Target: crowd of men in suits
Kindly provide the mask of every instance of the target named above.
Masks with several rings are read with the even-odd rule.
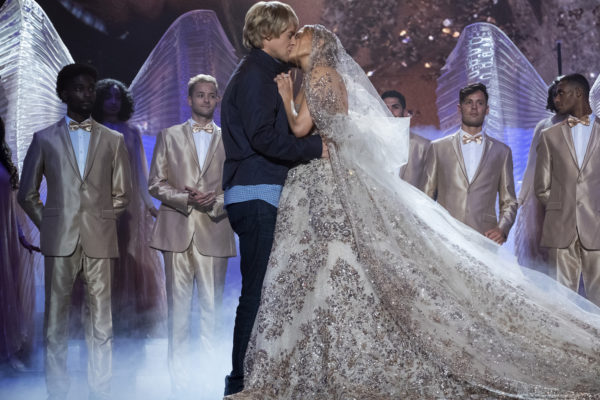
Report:
[[[589,82],[581,74],[572,74],[560,78],[549,93],[549,103],[559,117],[542,121],[545,127],[534,140],[535,151],[530,152],[534,166],[533,187],[537,198],[544,208],[544,215],[539,246],[547,250],[547,270],[550,276],[575,291],[583,292],[591,302],[600,305],[600,158],[597,153],[600,140],[600,122],[596,120],[589,103]],[[456,133],[430,142],[411,132],[408,163],[400,170],[401,177],[441,204],[455,218],[499,244],[505,243],[520,206],[515,195],[512,155],[509,147],[486,133],[484,127],[485,118],[489,111],[487,90],[484,84],[475,83],[460,89],[458,108],[461,118],[461,127]],[[382,98],[394,116],[405,117],[406,103],[404,96],[395,90],[382,93]],[[496,212],[496,198],[498,202],[499,215]]]

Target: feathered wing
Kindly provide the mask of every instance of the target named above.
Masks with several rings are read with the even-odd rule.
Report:
[[[436,92],[438,113],[442,131],[446,134],[452,133],[459,129],[461,121],[457,108],[459,90],[468,84],[478,82],[485,84],[488,90],[490,111],[485,123],[486,132],[511,147],[513,157],[515,181],[521,207],[513,233],[516,253],[522,263],[529,264],[530,257],[537,258],[539,250],[538,236],[540,207],[533,191],[533,172],[535,168],[535,156],[534,129],[539,122],[553,116],[545,109],[548,87],[531,64],[511,40],[496,26],[486,23],[476,23],[465,27],[456,46],[448,58],[439,78]]]
[[[215,76],[219,85],[219,91],[221,95],[238,60],[233,47],[227,37],[215,13],[208,10],[194,10],[182,15],[172,24],[152,51],[130,86],[137,109],[129,122],[133,124],[145,135],[157,135],[161,129],[183,122],[191,116],[187,98],[187,82],[192,76],[203,73]],[[220,108],[218,105],[215,114],[215,120],[219,125]]]
[[[0,9],[0,113],[6,125],[6,140],[13,153],[13,160],[21,172],[24,158],[34,133],[61,118],[66,113],[66,106],[58,97],[55,91],[57,74],[62,67],[74,61],[43,9],[34,0],[7,0]],[[28,239],[34,243],[38,243],[39,231],[22,215],[18,215],[22,228]],[[40,190],[42,198],[45,198],[46,190],[45,181],[43,181]]]

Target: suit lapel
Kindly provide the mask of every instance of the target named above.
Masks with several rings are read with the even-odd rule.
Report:
[[[85,172],[83,176],[83,180],[85,181],[92,167],[101,137],[101,133],[98,124],[95,120],[92,120],[92,129],[90,133],[90,138],[88,150],[86,160]]]
[[[474,183],[479,175],[491,151],[493,145],[493,141],[488,137],[487,136],[485,142],[483,145],[485,146],[482,153],[479,163],[472,180],[471,183]]]
[[[454,138],[452,139],[452,143],[456,156],[465,179],[468,184],[469,180],[467,174],[463,156],[460,144],[460,131],[456,133]]]
[[[221,139],[220,130],[213,122],[214,129],[213,130],[212,137],[205,159],[204,164],[201,169],[201,176],[203,176],[208,168],[216,150],[220,140]]]
[[[188,142],[188,147],[191,151],[193,154],[193,158],[200,171],[201,169],[201,165],[200,167],[199,162],[196,145],[194,140],[192,131],[190,125],[188,121],[186,121],[183,126],[184,134]]]
[[[567,123],[562,123],[561,126],[562,132],[566,143],[576,167],[579,169],[579,166],[574,146],[572,135],[569,127]]]
[[[595,149],[598,145],[600,133],[600,122],[597,120],[595,120],[591,133],[589,141],[584,158],[582,165],[581,170],[583,170],[590,159],[592,154],[594,153]]]
[[[58,135],[62,142],[63,146],[66,150],[67,157],[69,161],[75,172],[75,174],[81,181],[81,173],[79,170],[73,146],[65,118],[61,119],[63,120],[58,121],[57,126]]]

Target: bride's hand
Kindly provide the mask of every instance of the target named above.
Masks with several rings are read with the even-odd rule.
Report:
[[[277,83],[278,91],[284,102],[291,102],[293,98],[293,82],[289,73],[281,73],[274,78],[275,82]]]

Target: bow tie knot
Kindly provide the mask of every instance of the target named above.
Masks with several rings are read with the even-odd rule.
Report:
[[[590,120],[589,115],[587,115],[580,118],[579,118],[572,116],[568,116],[567,120],[567,124],[568,124],[570,128],[572,128],[578,124],[581,123],[582,125],[589,126],[590,124]]]
[[[88,132],[91,132],[92,127],[92,123],[91,119],[88,118],[80,123],[75,122],[77,121],[71,120],[68,125],[70,131],[73,131],[81,129]]]
[[[194,123],[192,126],[192,131],[195,133],[202,131],[204,131],[210,134],[214,133],[213,132],[213,126],[212,122],[209,123],[203,126],[197,123]]]
[[[477,144],[481,144],[483,139],[482,134],[481,133],[474,135],[464,134],[462,137],[462,142],[463,144],[467,144],[471,142],[475,142]]]

